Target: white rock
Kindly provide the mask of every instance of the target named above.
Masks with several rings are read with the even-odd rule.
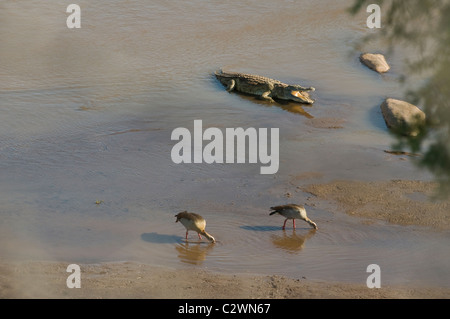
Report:
[[[404,135],[416,136],[418,133],[418,126],[425,124],[426,114],[416,106],[407,102],[391,98],[387,98],[381,105],[381,110],[385,121],[388,128],[392,129]]]
[[[360,61],[368,67],[373,70],[379,73],[383,73],[387,72],[390,68],[390,67],[386,61],[385,57],[381,54],[364,53],[360,55]]]

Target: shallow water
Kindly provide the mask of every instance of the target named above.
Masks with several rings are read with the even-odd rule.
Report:
[[[391,56],[392,73],[381,76],[361,66],[353,46],[369,31],[365,26],[365,16],[350,17],[345,10],[352,2],[322,1],[198,1],[145,2],[139,1],[78,1],[82,11],[82,29],[70,31],[65,25],[65,5],[42,0],[38,7],[25,1],[3,2],[0,6],[0,110],[0,256],[1,260],[42,259],[81,262],[131,260],[171,267],[201,267],[226,272],[279,274],[323,280],[338,280],[364,283],[367,277],[366,267],[373,262],[381,266],[383,284],[418,284],[450,287],[449,233],[419,228],[380,224],[365,224],[344,215],[330,204],[328,210],[308,207],[308,214],[321,227],[316,233],[298,221],[298,229],[281,231],[282,217],[268,215],[270,206],[287,202],[305,202],[307,195],[297,191],[290,199],[284,197],[292,177],[319,171],[323,178],[309,179],[304,183],[337,179],[384,180],[393,178],[430,179],[429,175],[410,164],[384,152],[392,143],[378,107],[385,96],[402,97],[403,88],[398,80],[403,67],[400,55]],[[192,130],[194,119],[202,119],[204,127],[231,127],[280,128],[280,169],[276,175],[259,175],[260,164],[173,164],[170,155],[172,147],[171,132],[179,126]],[[269,76],[286,82],[315,87],[313,107],[286,103],[272,105],[250,97],[227,93],[211,74],[220,67]],[[181,210],[195,211],[208,218],[207,230],[217,238],[218,244],[198,243],[194,233],[185,244],[183,226],[174,223],[174,215]],[[320,120],[338,123],[342,128],[320,127]]]

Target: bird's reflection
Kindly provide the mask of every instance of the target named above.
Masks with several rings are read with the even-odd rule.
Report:
[[[303,249],[306,242],[311,237],[316,233],[316,229],[310,229],[307,234],[302,234],[296,232],[299,230],[292,230],[292,234],[288,235],[288,232],[284,230],[282,235],[271,235],[271,239],[273,243],[277,248],[281,248],[289,253],[295,253],[299,252]]]
[[[177,250],[178,256],[181,262],[196,265],[201,265],[204,260],[205,260],[208,253],[212,251],[214,244],[203,242],[183,242],[176,245],[175,248]]]

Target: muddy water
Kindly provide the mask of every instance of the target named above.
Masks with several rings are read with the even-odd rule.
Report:
[[[394,178],[429,179],[427,173],[417,170],[411,163],[383,153],[394,142],[387,132],[378,107],[385,96],[401,97],[403,90],[398,80],[403,67],[401,56],[392,55],[392,73],[382,76],[362,67],[353,48],[361,37],[370,32],[365,26],[365,16],[350,17],[345,10],[352,3],[341,1],[196,1],[114,1],[78,2],[82,10],[82,28],[70,31],[66,26],[65,5],[42,0],[38,7],[25,1],[10,1],[0,4],[0,219],[0,259],[5,260],[41,259],[84,263],[129,260],[171,267],[199,267],[226,272],[278,274],[322,280],[365,282],[367,264],[380,264],[385,284],[418,284],[450,287],[449,234],[419,228],[380,224],[366,224],[343,215],[331,203],[326,209],[309,207],[308,214],[321,227],[316,233],[298,221],[298,229],[281,231],[282,217],[268,215],[270,205],[305,201],[309,195],[294,190],[289,183],[295,175],[313,176],[304,183],[336,179],[383,180]],[[231,127],[280,128],[280,169],[276,175],[259,175],[260,164],[173,164],[170,155],[172,147],[171,132],[179,126],[193,130],[194,119],[202,119],[204,127]],[[313,97],[318,100],[312,107],[287,103],[272,105],[249,97],[227,93],[211,74],[220,67],[266,75],[283,81],[316,87]],[[184,228],[172,216],[182,210],[196,211],[208,219],[207,229],[219,240],[217,244],[198,243],[193,233],[188,244],[183,240]]]

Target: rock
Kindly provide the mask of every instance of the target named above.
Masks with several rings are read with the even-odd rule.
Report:
[[[384,119],[386,123],[387,127],[403,135],[415,136],[418,134],[419,126],[425,124],[425,120],[426,118],[425,113],[416,106],[407,102],[391,98],[387,98],[381,105],[381,109]]]
[[[360,61],[371,69],[379,73],[383,73],[387,72],[390,68],[390,67],[386,61],[385,57],[381,54],[377,54],[365,53],[360,55]]]

